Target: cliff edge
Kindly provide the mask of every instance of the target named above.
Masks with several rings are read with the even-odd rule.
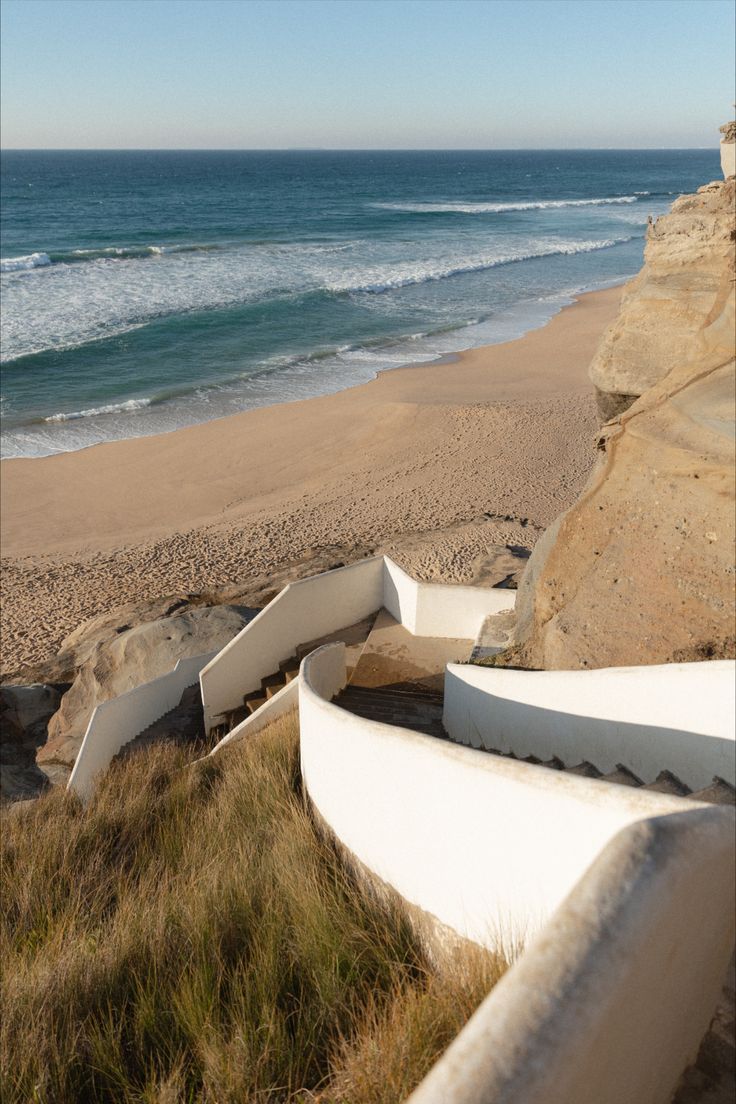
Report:
[[[540,538],[522,579],[517,602],[517,646],[501,660],[527,666],[560,669],[660,663],[732,656],[734,651],[734,205],[736,183],[733,177],[676,200],[671,212],[650,227],[642,272],[627,287],[618,319],[604,336],[590,368],[604,416],[622,410],[602,428],[598,441],[600,459],[581,498]]]

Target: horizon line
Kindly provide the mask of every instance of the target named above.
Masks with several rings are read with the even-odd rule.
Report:
[[[76,152],[80,153],[105,152],[186,152],[219,153],[242,152],[277,153],[297,152],[302,153],[336,153],[427,152],[550,152],[607,151],[638,152],[711,150],[718,153],[718,144],[697,146],[596,146],[512,147],[478,146],[456,147],[437,146],[417,147],[363,147],[299,146],[277,147],[260,146],[230,147],[141,147],[137,146],[123,147],[84,147],[0,146],[0,154],[12,152]]]

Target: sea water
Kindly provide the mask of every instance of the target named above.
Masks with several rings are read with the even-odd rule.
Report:
[[[485,343],[509,340],[546,321],[577,293],[623,281],[640,269],[647,219],[666,212],[676,196],[719,176],[717,150],[415,152],[244,151],[11,151],[2,155],[2,406],[3,456],[40,456],[121,438],[157,433],[264,405],[331,392],[372,378],[379,371]]]

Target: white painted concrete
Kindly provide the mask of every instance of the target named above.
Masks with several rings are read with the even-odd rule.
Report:
[[[406,898],[459,933],[489,947],[535,937],[411,1098],[413,1104],[667,1104],[684,1068],[693,1060],[714,1009],[733,943],[734,810],[598,782],[500,758],[351,715],[329,701],[345,683],[344,645],[330,645],[313,652],[302,664],[299,690],[302,770],[307,792],[327,824],[361,862]]]
[[[661,769],[670,770],[693,790],[702,789],[717,775],[732,784],[736,781],[736,723],[735,710],[736,664],[732,661],[709,662],[577,671],[521,671],[452,664],[446,670],[443,724],[451,738],[461,744],[547,759],[555,755],[571,766],[587,759],[606,774],[621,762],[646,783],[654,781]]]
[[[211,730],[225,712],[241,706],[244,695],[258,688],[262,678],[275,672],[281,662],[294,654],[297,647],[355,623],[384,607],[414,635],[474,639],[487,614],[513,608],[516,593],[512,591],[419,582],[413,579],[388,557],[376,557],[341,569],[324,573],[289,585],[220,652],[200,675],[206,731]]]
[[[279,690],[273,697],[269,699],[253,714],[245,719],[221,739],[208,754],[212,755],[234,742],[254,735],[279,717],[298,707],[298,678],[295,678]]]
[[[299,694],[302,770],[309,796],[338,837],[363,863],[407,899],[466,937],[493,946],[499,933],[521,936],[537,931],[568,894],[605,845],[626,825],[646,817],[666,815],[682,808],[681,799],[613,786],[497,757],[409,731],[356,717],[328,701],[345,682],[344,646],[332,644],[316,651],[302,663]]]
[[[693,1060],[713,1014],[733,946],[734,844],[733,809],[697,806],[684,813],[647,819],[626,827],[614,837],[541,932],[487,998],[409,1100],[415,1104],[669,1104],[682,1072]]]
[[[722,171],[725,179],[736,174],[736,143],[732,142],[720,142],[720,155]]]
[[[516,592],[511,590],[442,584],[415,580],[388,557],[384,557],[384,585],[383,606],[413,635],[444,638],[475,639],[487,615],[514,609]]]
[[[383,559],[378,557],[289,584],[223,649],[201,673],[200,677],[206,732],[218,723],[224,713],[242,705],[244,695],[258,689],[263,678],[277,671],[279,663],[293,655],[298,646],[355,623],[379,609],[382,603]]]
[[[119,750],[179,703],[184,690],[196,683],[201,670],[213,657],[215,653],[211,653],[179,660],[175,668],[167,674],[133,689],[111,700],[99,704],[94,710],[66,788],[77,794],[86,801],[93,793],[95,776],[107,767]]]

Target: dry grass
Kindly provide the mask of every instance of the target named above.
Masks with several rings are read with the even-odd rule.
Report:
[[[163,745],[110,768],[87,808],[62,793],[52,792],[21,814],[2,814],[2,961],[1,1096],[4,1103],[79,1104],[90,1101],[150,1104],[311,1101],[381,1104],[400,1101],[423,1076],[503,970],[504,963],[482,952],[461,954],[455,970],[438,974],[426,959],[399,904],[364,894],[331,846],[318,836],[301,795],[295,720],[287,717],[256,738],[186,771],[183,749]]]

